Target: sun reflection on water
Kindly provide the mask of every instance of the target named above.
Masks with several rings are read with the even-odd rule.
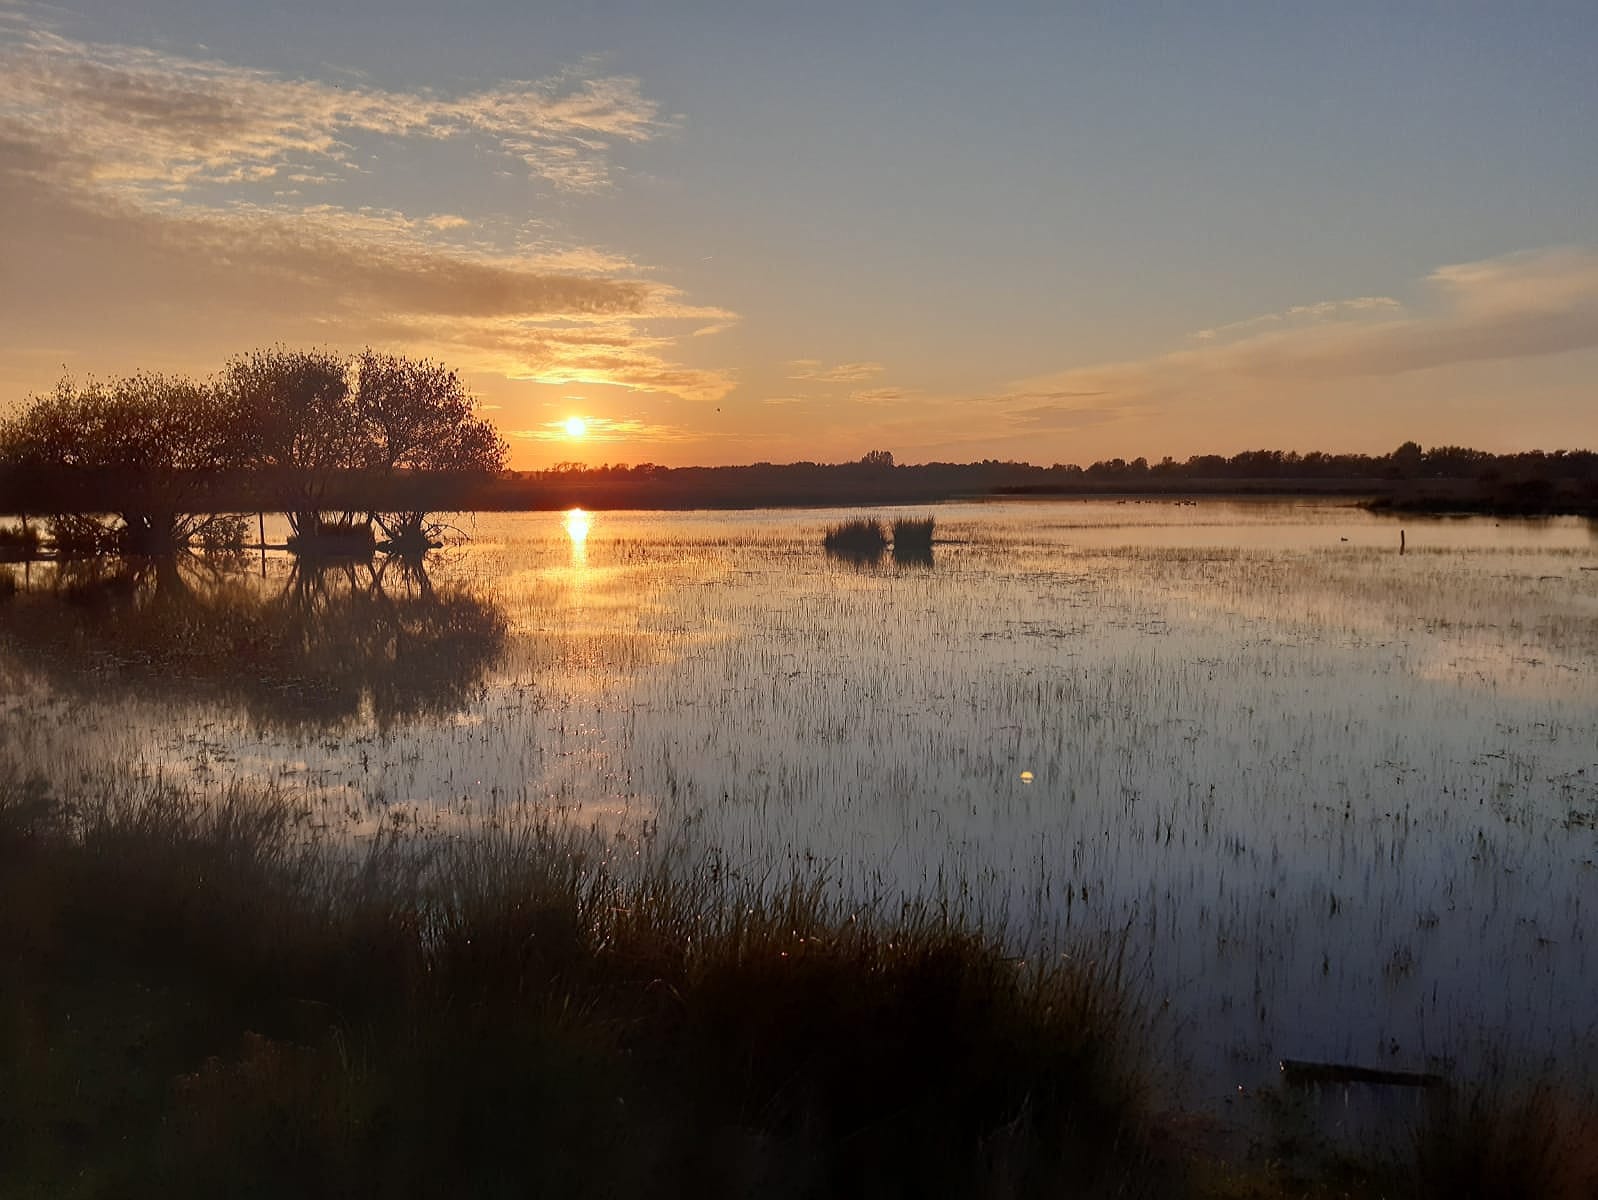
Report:
[[[572,559],[573,566],[586,566],[586,540],[592,524],[591,515],[579,507],[574,507],[564,514],[564,528],[571,541]]]

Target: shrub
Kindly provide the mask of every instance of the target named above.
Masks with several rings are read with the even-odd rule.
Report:
[[[37,527],[33,526],[0,527],[0,562],[32,560],[40,556],[41,538]]]
[[[111,528],[93,515],[68,514],[49,517],[47,524],[49,539],[58,558],[67,559],[85,558],[118,553],[122,547],[122,539],[118,530]]]

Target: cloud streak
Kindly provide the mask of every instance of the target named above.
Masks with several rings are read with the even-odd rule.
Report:
[[[567,431],[565,419],[550,421],[534,428],[509,431],[511,437],[536,442],[570,442],[575,450],[585,443],[673,443],[697,440],[697,436],[676,427],[629,418],[619,420],[599,417],[585,417],[586,433],[579,439],[573,439]]]
[[[690,302],[613,251],[578,245],[526,249],[517,235],[447,210],[413,218],[401,212],[248,198],[270,183],[332,184],[353,170],[355,141],[383,139],[375,170],[427,141],[465,138],[576,195],[601,190],[612,183],[611,150],[657,136],[665,124],[633,79],[565,73],[538,83],[514,83],[452,97],[283,78],[255,69],[131,47],[91,45],[16,21],[0,25],[0,256],[25,287],[0,292],[0,347],[66,344],[90,327],[144,348],[171,341],[179,327],[186,344],[249,327],[252,338],[381,344],[438,355],[465,369],[548,383],[581,382],[704,400],[720,399],[734,387],[730,372],[673,362],[677,337],[731,326],[736,314]]]
[[[860,382],[874,377],[883,371],[883,364],[875,362],[850,362],[827,367],[818,359],[796,359],[785,364],[788,379],[838,384]]]
[[[566,191],[592,192],[610,185],[610,147],[649,140],[665,127],[656,104],[642,95],[637,80],[618,76],[585,78],[573,73],[453,96],[287,78],[240,66],[131,47],[84,43],[32,27],[7,35],[0,29],[0,128],[29,143],[67,147],[57,165],[81,179],[146,195],[180,191],[205,183],[238,183],[294,173],[307,183],[322,178],[306,162],[337,171],[349,168],[352,137],[448,139],[474,138]]]
[[[1122,415],[1167,411],[1239,397],[1291,395],[1291,387],[1391,377],[1472,363],[1548,356],[1598,347],[1598,253],[1584,248],[1561,248],[1509,255],[1437,268],[1421,283],[1422,301],[1411,308],[1383,296],[1317,303],[1207,331],[1198,345],[1145,359],[1075,368],[1021,382],[990,400],[1019,423],[1068,427],[1073,420],[1090,424]]]

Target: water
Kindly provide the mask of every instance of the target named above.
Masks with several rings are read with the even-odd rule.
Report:
[[[361,567],[310,573],[271,553],[220,571],[191,565],[105,580],[93,568],[9,567],[24,593],[0,607],[0,734],[19,760],[63,781],[102,769],[135,770],[209,791],[243,778],[301,794],[326,823],[359,835],[387,821],[446,828],[538,807],[600,830],[626,855],[669,844],[765,879],[821,870],[844,900],[890,910],[903,895],[939,896],[1003,930],[1021,956],[1118,940],[1157,1022],[1158,1053],[1196,1081],[1199,1103],[1271,1080],[1282,1056],[1472,1073],[1495,1055],[1580,1080],[1598,1076],[1598,964],[1585,931],[1598,904],[1598,535],[1585,521],[1391,520],[1330,504],[1021,501],[939,506],[933,564],[849,565],[819,548],[831,512],[512,514],[461,518],[473,541],[430,558],[426,575]]]

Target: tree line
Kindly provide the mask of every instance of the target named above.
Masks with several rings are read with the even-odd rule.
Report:
[[[67,377],[48,394],[31,396],[0,428],[0,457],[7,510],[45,516],[60,551],[164,554],[191,544],[236,544],[242,540],[241,510],[280,510],[289,517],[291,547],[305,552],[362,542],[407,551],[425,548],[438,534],[430,516],[459,494],[461,481],[493,475],[504,469],[509,449],[454,370],[432,361],[366,350],[357,355],[274,347],[236,356],[210,379],[151,373],[79,383]]]
[[[1337,495],[1423,509],[1535,514],[1560,512],[1598,515],[1598,453],[1584,449],[1499,454],[1451,445],[1426,448],[1408,441],[1390,453],[1373,455],[1253,449],[1232,455],[1196,455],[1183,460],[1105,459],[1084,466],[1068,463],[1045,465],[994,459],[971,462],[897,463],[889,450],[874,450],[849,463],[767,462],[721,467],[666,467],[651,463],[559,464],[548,470],[504,473],[473,487],[470,507],[506,511],[571,507],[672,509],[927,503],[954,498],[1000,495],[1209,494],[1292,494]]]

